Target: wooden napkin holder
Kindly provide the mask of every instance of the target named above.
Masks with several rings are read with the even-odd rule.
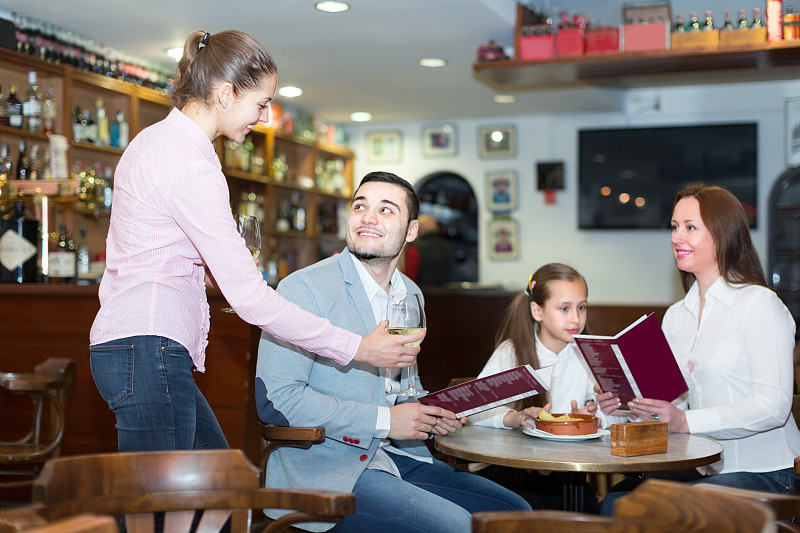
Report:
[[[615,424],[611,425],[610,430],[611,454],[624,457],[663,453],[667,452],[668,431],[666,422],[650,421]]]

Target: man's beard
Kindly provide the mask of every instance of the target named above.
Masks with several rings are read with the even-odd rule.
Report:
[[[379,265],[388,263],[398,257],[402,251],[402,246],[396,254],[392,256],[380,255],[372,251],[362,252],[357,250],[348,243],[347,248],[350,253],[362,262],[375,265]]]

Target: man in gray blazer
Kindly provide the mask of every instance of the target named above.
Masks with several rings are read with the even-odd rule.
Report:
[[[356,512],[334,527],[326,523],[303,524],[303,528],[312,531],[355,532],[426,532],[469,533],[472,512],[502,510],[528,510],[528,504],[518,495],[482,477],[456,469],[432,457],[422,439],[457,430],[466,421],[441,408],[423,405],[386,391],[401,391],[400,369],[381,369],[355,361],[344,367],[265,334],[261,338],[257,363],[256,404],[260,420],[283,426],[325,426],[326,441],[307,450],[281,448],[271,456],[266,475],[267,488],[298,488],[353,492],[356,496]],[[286,298],[341,327],[367,334],[384,320],[388,294],[420,292],[418,287],[395,268],[405,244],[417,238],[419,202],[411,185],[391,173],[373,172],[364,178],[356,191],[347,223],[346,251],[287,276],[277,289]],[[266,513],[274,518],[285,512],[270,510]]]

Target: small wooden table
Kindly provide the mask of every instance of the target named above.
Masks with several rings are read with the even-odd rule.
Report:
[[[680,433],[669,433],[667,453],[627,457],[613,456],[610,451],[610,437],[605,435],[595,439],[576,441],[553,441],[527,435],[520,430],[506,430],[474,426],[467,426],[456,432],[445,436],[436,436],[434,443],[436,449],[448,455],[464,460],[527,469],[546,470],[564,473],[566,481],[564,504],[565,510],[583,511],[583,488],[584,474],[589,472],[612,473],[624,473],[687,469],[711,464],[721,459],[723,446],[712,438]]]

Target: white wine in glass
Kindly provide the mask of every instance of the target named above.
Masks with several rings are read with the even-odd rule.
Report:
[[[255,261],[259,258],[261,250],[261,238],[260,225],[259,221],[256,217],[248,215],[239,215],[237,219],[237,226],[240,234],[245,241],[247,247]],[[235,314],[234,308],[227,307],[222,309],[223,312]]]
[[[388,299],[387,314],[388,325],[386,329],[387,333],[394,335],[410,335],[426,329],[426,320],[421,295],[417,293],[408,293],[400,295],[389,295]],[[396,393],[397,395],[411,397],[425,396],[429,392],[417,386],[418,378],[417,364],[415,361],[411,366],[407,367],[408,385],[406,389]],[[419,346],[422,340],[406,343],[406,346]]]

